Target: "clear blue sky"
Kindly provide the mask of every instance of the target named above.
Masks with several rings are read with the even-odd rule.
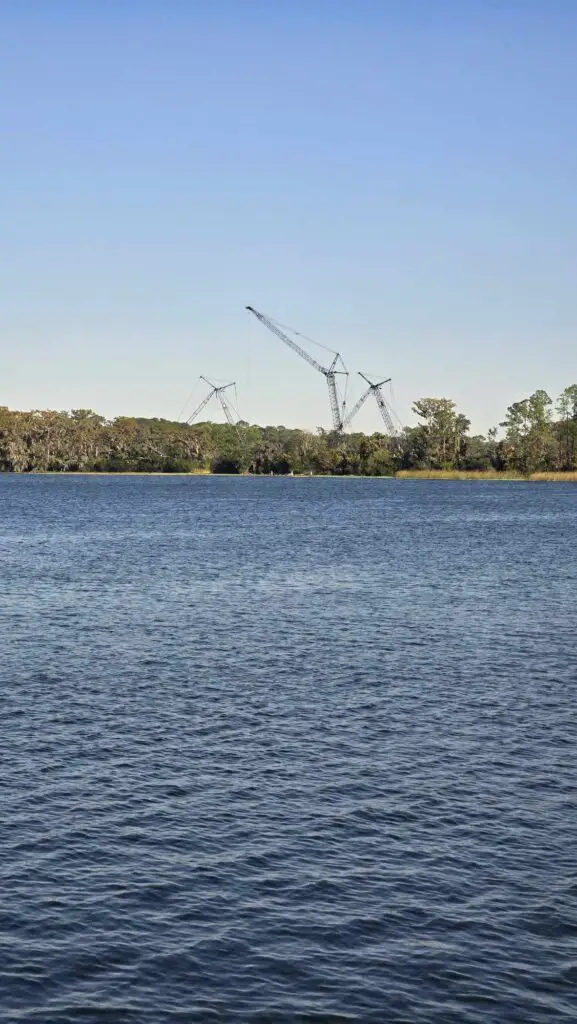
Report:
[[[324,381],[244,311],[247,302],[344,353],[348,366],[393,376],[396,409],[409,422],[411,401],[421,396],[451,396],[481,431],[501,420],[508,403],[542,386],[553,395],[576,381],[577,155],[577,2],[571,0],[159,0],[0,0],[0,233],[2,362],[0,403],[21,408],[91,407],[108,414],[177,415],[200,373],[237,381],[241,414],[250,421],[315,427],[330,421]],[[358,427],[378,429],[376,411],[369,405]]]

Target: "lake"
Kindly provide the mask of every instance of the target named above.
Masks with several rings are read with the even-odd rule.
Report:
[[[0,810],[0,1018],[21,1024],[212,1022],[406,1022],[410,1024],[574,1022],[577,1016],[577,485],[333,479],[3,476],[0,480],[0,699],[2,724]]]

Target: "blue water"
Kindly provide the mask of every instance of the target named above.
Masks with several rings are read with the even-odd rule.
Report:
[[[0,763],[0,1020],[22,1024],[210,1022],[520,1022],[574,1022],[577,1016],[577,487],[569,485],[414,483],[376,480],[1,477],[0,482]]]

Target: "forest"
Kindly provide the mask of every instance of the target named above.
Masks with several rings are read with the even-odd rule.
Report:
[[[418,423],[401,430],[398,435],[350,433],[338,435],[319,428],[316,433],[279,426],[255,426],[241,420],[235,425],[206,422],[190,425],[166,420],[121,416],[109,421],[91,410],[55,411],[13,411],[0,406],[0,471],[15,473],[46,472],[188,472],[389,476],[401,471],[452,470],[510,472],[524,476],[542,472],[575,472],[577,468],[577,385],[568,386],[555,402],[543,389],[509,406],[503,422],[483,436],[470,433],[470,422],[449,398],[421,398],[412,407]]]

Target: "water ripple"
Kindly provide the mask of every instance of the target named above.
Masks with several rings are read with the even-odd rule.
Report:
[[[2,1020],[22,1024],[210,1022],[410,1022],[415,1024],[560,1022],[577,1020],[576,741],[575,667],[577,489],[514,485],[421,484],[371,481],[42,477],[0,479],[2,789],[0,793],[0,1003]]]

